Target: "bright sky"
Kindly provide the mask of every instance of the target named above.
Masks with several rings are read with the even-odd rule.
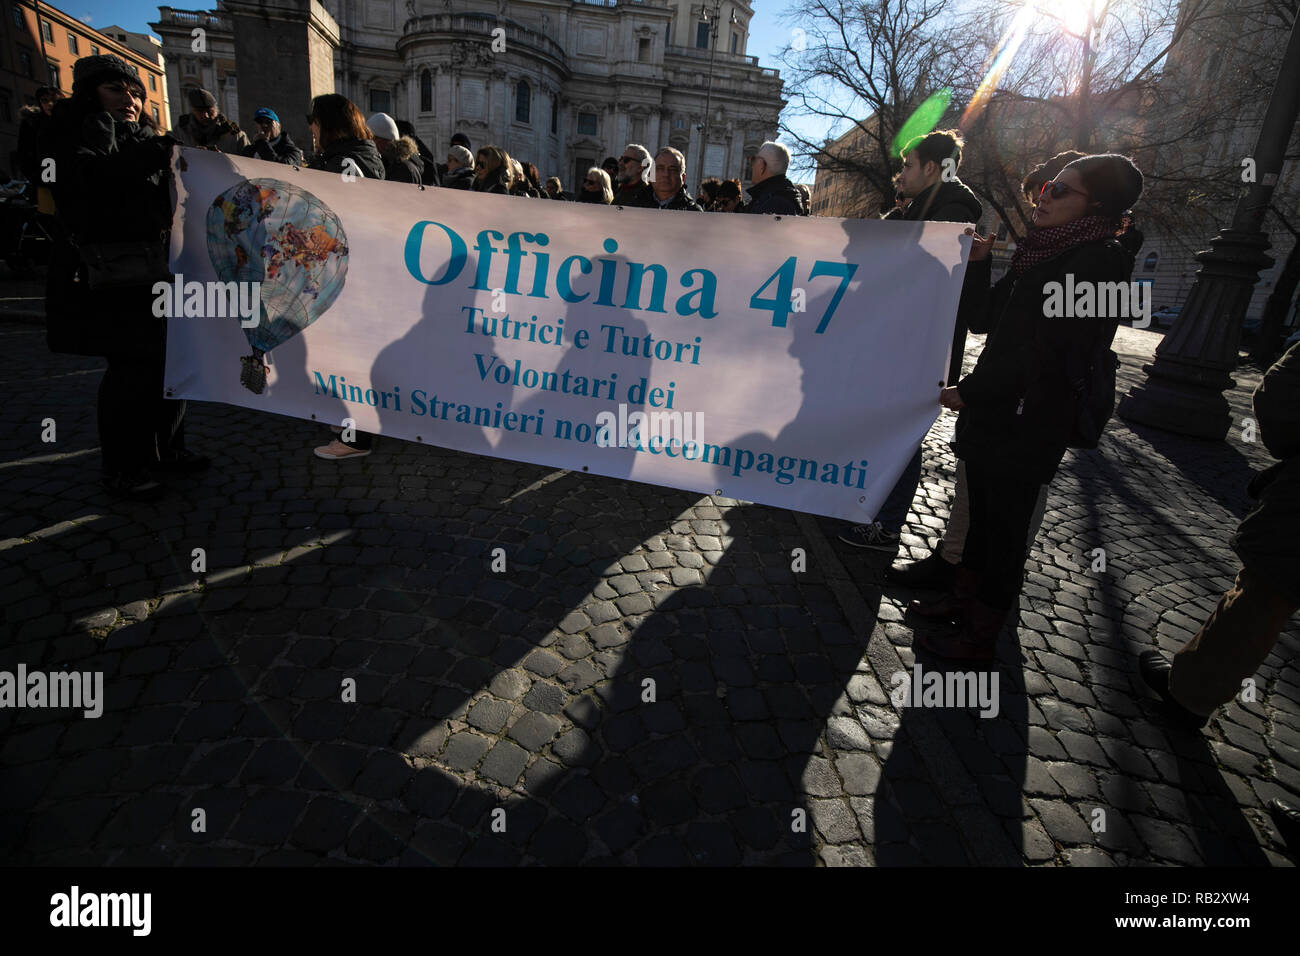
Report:
[[[53,4],[95,28],[102,28],[113,23],[134,32],[149,32],[148,23],[158,17],[158,3],[145,0],[64,0]],[[756,14],[751,22],[751,32],[748,53],[759,58],[760,67],[780,68],[773,55],[789,41],[789,29],[778,22],[778,15],[789,6],[788,0],[750,0]],[[215,3],[204,3],[199,0],[175,0],[171,5],[177,9],[214,9]],[[800,128],[806,137],[819,141],[827,131],[819,128]],[[796,174],[791,178],[812,183],[812,169]]]

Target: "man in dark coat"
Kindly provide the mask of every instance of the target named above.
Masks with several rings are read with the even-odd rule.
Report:
[[[1300,343],[1293,345],[1265,375],[1252,401],[1261,441],[1279,461],[1253,478],[1248,492],[1260,502],[1242,521],[1230,543],[1243,563],[1232,589],[1225,593],[1195,636],[1174,655],[1172,663],[1156,650],[1140,655],[1140,669],[1145,682],[1160,694],[1179,723],[1202,728],[1216,709],[1234,698],[1272,650],[1283,627],[1300,606]]]
[[[673,147],[664,147],[655,158],[654,167],[655,172],[653,184],[648,195],[643,194],[637,202],[638,207],[679,210],[702,211],[701,207],[690,195],[685,187],[685,156]]]
[[[194,89],[189,91],[187,100],[191,108],[189,113],[180,117],[171,135],[185,146],[215,150],[239,156],[249,144],[247,135],[219,111],[215,97],[206,89]]]
[[[900,215],[888,217],[905,221],[932,221],[978,223],[983,208],[974,194],[955,176],[961,160],[961,142],[955,131],[937,131],[913,140],[904,146],[904,167],[896,178],[897,196],[908,202]],[[893,554],[897,552],[900,532],[920,481],[923,463],[919,447],[871,524],[853,526],[839,535],[840,539],[854,546]],[[967,329],[959,318],[954,324],[953,348],[947,381],[951,383],[959,377]],[[927,568],[944,572],[951,578],[952,568],[932,562]]]
[[[283,130],[277,114],[269,108],[263,106],[254,113],[254,124],[258,131],[253,141],[241,152],[245,157],[254,158],[290,165],[300,165],[303,161],[303,152],[294,142],[288,132]]]
[[[614,192],[612,204],[630,207],[658,208],[658,204],[650,181],[653,165],[653,160],[648,150],[643,145],[630,143],[623,150],[618,161],[618,177],[610,182]]]
[[[790,156],[788,149],[779,143],[769,141],[762,144],[752,162],[751,185],[748,190],[752,200],[740,211],[753,214],[769,214],[805,216],[809,214],[807,201],[803,193],[785,174],[788,169]]]

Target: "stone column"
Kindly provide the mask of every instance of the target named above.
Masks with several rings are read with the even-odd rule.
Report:
[[[306,121],[306,112],[313,97],[334,92],[334,53],[340,42],[340,26],[317,0],[226,0],[224,9],[232,21],[238,76],[239,122],[242,128],[252,128],[252,114],[259,106],[267,105],[275,109],[283,125],[298,144],[310,153],[311,136]]]

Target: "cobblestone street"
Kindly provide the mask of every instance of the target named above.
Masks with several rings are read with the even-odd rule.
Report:
[[[1008,626],[999,644],[999,713],[892,706],[892,676],[916,663],[902,612],[915,593],[883,584],[890,557],[839,543],[836,522],[788,511],[380,438],[370,458],[338,464],[313,458],[323,426],[229,406],[190,404],[189,446],[215,459],[208,474],[176,481],[177,494],[155,505],[117,503],[101,492],[94,406],[102,361],[49,354],[39,324],[0,318],[4,429],[0,433],[0,669],[103,671],[106,705],[96,720],[68,710],[0,710],[0,857],[17,864],[693,864],[1292,865],[1265,808],[1272,796],[1300,797],[1300,625],[1294,618],[1258,676],[1258,700],[1224,707],[1201,734],[1174,728],[1135,671],[1140,650],[1177,648],[1196,631],[1240,566],[1226,542],[1249,507],[1246,481],[1272,459],[1241,433],[1258,372],[1238,375],[1229,441],[1198,442],[1113,420],[1098,451],[1067,454],[1031,557],[1015,635]],[[925,474],[903,537],[903,550],[921,558],[946,521],[954,463],[948,444],[955,415],[944,413],[925,440]],[[1141,377],[1159,336],[1121,328],[1121,393]],[[43,419],[56,420],[57,442],[41,443]],[[191,571],[193,548],[205,549],[206,572]],[[806,551],[807,571],[791,570],[795,548]],[[1105,549],[1105,571],[1094,570],[1093,548]]]

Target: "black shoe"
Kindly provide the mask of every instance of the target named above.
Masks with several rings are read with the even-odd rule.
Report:
[[[1172,696],[1169,689],[1169,676],[1173,666],[1159,651],[1147,651],[1139,654],[1139,669],[1144,682],[1161,696],[1170,714],[1180,724],[1192,729],[1201,729],[1208,723],[1209,717],[1196,714],[1185,707]]]
[[[125,475],[104,475],[102,483],[107,493],[119,499],[138,501],[155,501],[165,496],[168,492],[167,487],[153,479],[146,470],[135,474]]]
[[[1272,813],[1274,823],[1280,835],[1287,846],[1293,853],[1300,853],[1300,810],[1286,803],[1279,798],[1275,798],[1269,802],[1269,808]]]
[[[947,561],[937,552],[932,552],[928,557],[899,567],[891,567],[885,573],[885,579],[887,583],[913,588],[946,591],[952,588],[958,566]]]
[[[157,471],[176,474],[192,474],[207,470],[211,465],[211,459],[188,451],[184,451],[173,457],[161,459],[154,467]]]

